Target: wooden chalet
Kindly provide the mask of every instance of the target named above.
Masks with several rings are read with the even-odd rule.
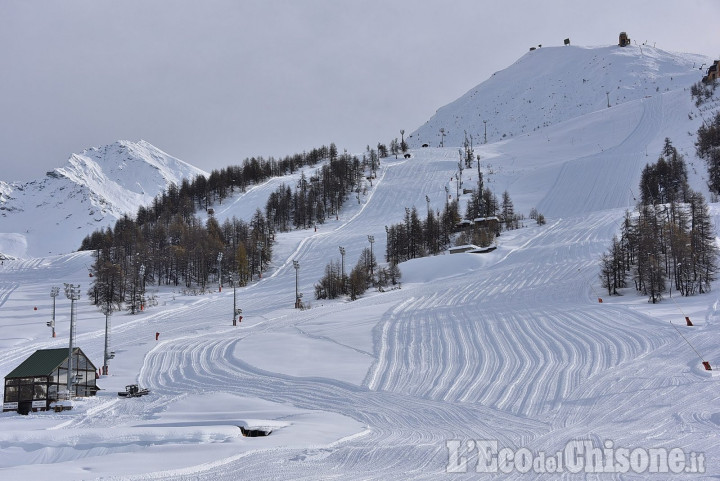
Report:
[[[495,234],[496,236],[500,234],[500,220],[496,215],[491,217],[484,217],[476,218],[471,221],[466,219],[460,221],[455,224],[454,232],[457,232],[471,228],[482,229],[486,230]]]
[[[491,217],[483,217],[474,219],[474,225],[479,228],[484,228],[496,233],[498,236],[500,231],[500,222],[498,216],[493,216]]]
[[[5,377],[3,404],[3,412],[10,411],[16,411],[21,414],[47,410],[53,402],[60,400],[63,392],[66,391],[68,370],[68,348],[38,350],[19,365]],[[98,389],[96,382],[97,376],[97,368],[87,357],[80,348],[75,347],[73,351],[72,368],[73,381],[72,386],[72,397],[94,396]]]

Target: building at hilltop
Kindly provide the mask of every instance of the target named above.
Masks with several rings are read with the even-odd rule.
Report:
[[[705,76],[703,77],[702,82],[707,84],[716,81],[718,78],[718,71],[720,60],[715,60],[711,66],[708,69]]]
[[[619,41],[618,45],[621,47],[626,47],[624,46],[630,45],[630,39],[627,34],[626,32],[621,32],[619,35]]]

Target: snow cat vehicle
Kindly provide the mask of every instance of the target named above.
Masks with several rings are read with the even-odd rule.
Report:
[[[118,396],[123,397],[140,397],[148,394],[151,392],[146,388],[140,388],[136,385],[127,385],[125,392],[118,392]]]

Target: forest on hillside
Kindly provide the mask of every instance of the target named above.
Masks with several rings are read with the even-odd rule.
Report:
[[[144,302],[145,287],[150,284],[180,286],[189,289],[205,290],[210,282],[219,282],[221,272],[240,287],[260,276],[271,260],[275,233],[324,223],[329,218],[336,215],[352,192],[360,195],[361,185],[366,175],[373,175],[382,155],[387,156],[387,148],[380,143],[377,150],[368,148],[362,158],[339,153],[335,144],[280,159],[247,158],[241,165],[214,171],[207,177],[199,176],[191,180],[185,179],[180,186],[172,185],[149,205],[140,207],[134,219],[127,215],[117,221],[114,226],[95,231],[83,240],[80,250],[94,250],[95,261],[92,267],[93,280],[89,294],[94,303],[117,310],[125,306],[134,313]],[[227,219],[220,223],[214,216],[212,205],[221,204],[228,196],[273,177],[301,172],[297,185],[283,185],[270,195],[264,211],[257,209],[251,219]],[[205,222],[195,215],[200,208],[209,214]],[[317,167],[323,161],[323,165],[307,176],[303,169]]]
[[[620,228],[620,235],[613,238],[611,246],[601,259],[600,278],[609,295],[618,295],[618,290],[628,286],[628,277],[631,277],[635,290],[648,297],[649,302],[658,303],[667,292],[671,294],[673,289],[683,296],[709,292],[712,280],[716,280],[718,251],[708,206],[702,194],[691,189],[688,185],[687,170],[684,159],[667,138],[661,154],[655,163],[647,164],[642,172],[640,184],[640,199],[634,213],[627,212]]]

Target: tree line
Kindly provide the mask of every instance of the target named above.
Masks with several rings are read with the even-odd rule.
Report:
[[[372,183],[380,158],[378,152],[367,147],[367,152],[360,158],[344,153],[339,155],[336,146],[332,143],[328,152],[328,161],[308,177],[302,172],[299,180],[294,187],[294,192],[290,185],[283,184],[270,194],[265,209],[268,220],[278,231],[287,231],[291,229],[307,228],[323,223],[328,219],[337,215],[352,192],[359,202],[361,195],[365,193],[365,180]]]
[[[708,186],[711,192],[716,195],[720,195],[720,112],[718,112],[711,121],[703,123],[698,130],[697,134],[696,149],[697,155],[706,162],[708,173]]]
[[[123,305],[134,312],[143,302],[142,298],[147,284],[180,286],[205,290],[209,283],[219,283],[221,273],[232,275],[240,287],[262,275],[272,258],[275,232],[306,228],[319,224],[338,212],[352,192],[359,199],[364,192],[365,178],[371,183],[382,155],[387,156],[387,148],[381,143],[376,150],[368,147],[362,158],[339,153],[335,143],[303,154],[289,156],[282,160],[255,158],[245,160],[241,166],[233,166],[212,172],[209,177],[199,176],[191,180],[185,179],[180,186],[171,185],[148,206],[140,206],[134,220],[126,214],[111,227],[95,231],[83,240],[80,250],[95,250],[95,261],[92,267],[93,281],[89,293],[95,304],[119,309]],[[258,208],[249,222],[234,217],[219,224],[210,206],[222,202],[237,189],[242,191],[271,177],[292,173],[301,170],[300,179],[294,187],[283,184],[268,197],[264,213]],[[316,165],[321,161],[328,161],[308,177],[302,168]],[[199,208],[211,214],[205,223],[194,215]]]
[[[382,290],[389,287],[398,286],[401,278],[401,273],[397,264],[379,267],[371,249],[364,248],[354,267],[346,274],[344,266],[344,253],[341,254],[342,261],[332,260],[325,266],[324,275],[314,287],[316,299],[334,299],[347,295],[351,300],[355,300],[372,287]]]
[[[455,176],[456,182],[456,192],[453,199],[446,187],[446,201],[444,209],[435,211],[428,206],[426,217],[422,219],[416,207],[406,208],[403,221],[386,227],[387,245],[385,260],[392,265],[415,258],[439,254],[453,244],[459,245],[470,244],[485,247],[492,244],[503,228],[509,230],[518,228],[523,217],[515,212],[512,200],[507,190],[503,192],[501,202],[490,188],[485,186],[479,156],[474,157],[471,143],[466,139],[464,149],[459,150],[460,158]],[[472,168],[474,158],[477,162],[477,182],[474,189],[469,192],[470,197],[466,203],[464,217],[460,216],[459,196],[468,190],[462,188],[462,176],[463,170]],[[533,208],[533,218],[540,225],[545,223],[544,217]]]
[[[674,289],[684,296],[708,292],[718,270],[714,231],[707,204],[702,194],[689,188],[684,160],[667,138],[657,162],[646,165],[642,173],[640,185],[641,199],[634,214],[626,212],[619,237],[615,236],[609,249],[601,257],[600,278],[609,295],[618,294],[618,289],[627,287],[627,279],[630,274],[636,291],[648,296],[649,302],[658,303],[667,291]]]
[[[80,250],[93,250],[96,257],[91,269],[93,280],[89,293],[94,303],[116,310],[124,306],[134,312],[143,304],[142,297],[147,285],[170,285],[205,290],[210,282],[220,282],[219,273],[234,274],[238,285],[245,285],[255,277],[260,277],[272,258],[273,244],[277,222],[270,220],[259,208],[249,221],[234,218],[225,220],[221,225],[214,217],[210,205],[220,203],[236,190],[243,191],[248,187],[278,175],[285,175],[327,159],[337,152],[335,144],[280,159],[247,158],[241,165],[213,171],[208,177],[202,176],[183,180],[180,186],[172,184],[149,205],[139,207],[135,219],[126,214],[111,227],[94,231],[83,239]],[[206,210],[210,215],[205,223],[194,214],[199,209]]]

